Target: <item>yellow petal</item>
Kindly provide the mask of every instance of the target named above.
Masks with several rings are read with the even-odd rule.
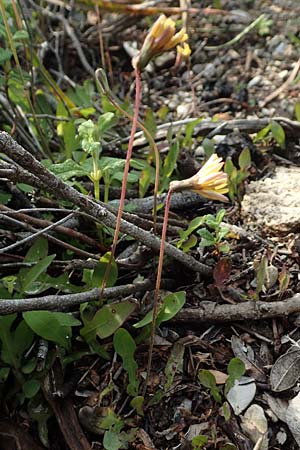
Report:
[[[188,43],[184,42],[183,45],[184,46],[178,45],[177,48],[177,52],[182,58],[187,59],[188,59],[191,54],[191,49]]]
[[[158,37],[163,32],[165,21],[167,20],[165,15],[161,15],[156,21],[153,25],[149,33],[151,35],[155,37]]]
[[[167,29],[165,28],[169,28],[171,29],[173,34],[175,33],[176,26],[174,21],[170,18],[166,19],[166,20],[164,24],[164,28]]]
[[[228,198],[220,193],[218,192],[207,190],[194,190],[193,188],[193,191],[199,194],[203,197],[213,200],[216,200],[224,202],[228,202]]]
[[[170,41],[165,47],[165,51],[169,50],[173,48],[179,44],[185,42],[188,38],[188,36],[184,29],[182,29],[172,37]]]

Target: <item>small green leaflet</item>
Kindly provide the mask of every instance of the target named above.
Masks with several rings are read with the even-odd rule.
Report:
[[[136,305],[133,303],[128,301],[124,301],[119,303],[115,303],[108,305],[103,306],[94,316],[90,321],[86,321],[84,326],[81,330],[81,334],[86,341],[88,342],[94,339],[98,336],[102,339],[108,337],[114,333],[124,322],[133,312],[136,308]]]
[[[170,320],[172,318],[178,313],[185,303],[186,295],[185,291],[178,291],[180,292],[170,294],[165,297],[161,306],[157,317],[157,321],[156,325],[158,326],[162,322]],[[133,325],[136,328],[140,328],[145,326],[152,322],[153,316],[153,310],[150,310],[142,320]]]
[[[65,348],[69,348],[70,344],[70,340],[72,335],[71,327],[76,326],[80,326],[81,322],[73,317],[72,315],[66,313],[45,311],[31,311],[23,313],[23,317],[28,326],[39,336],[43,338],[48,340],[53,341],[58,344]]]
[[[132,396],[136,396],[138,393],[138,384],[137,372],[138,366],[134,358],[134,356],[136,349],[136,345],[134,340],[130,334],[125,328],[120,328],[115,332],[113,341],[115,350],[121,357],[123,361],[123,366],[128,374],[129,382],[127,386],[127,393]]]

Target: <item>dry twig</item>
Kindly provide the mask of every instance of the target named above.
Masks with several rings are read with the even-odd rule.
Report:
[[[0,132],[0,151],[4,153],[10,158],[20,164],[26,170],[34,175],[39,179],[39,183],[44,187],[44,189],[58,198],[67,200],[92,216],[98,221],[111,228],[115,228],[116,222],[116,216],[108,210],[104,204],[84,195],[65,183],[55,175],[44,167],[28,152],[20,145],[6,132]],[[121,219],[120,232],[130,235],[150,248],[158,252],[160,248],[160,239],[148,232],[127,221]],[[166,243],[165,252],[167,255],[172,257],[190,269],[203,275],[207,276],[211,274],[211,268],[206,265],[201,263],[191,256],[184,253],[172,245]]]
[[[238,304],[231,305],[223,304],[217,304],[214,302],[201,302],[197,309],[187,308],[178,313],[175,319],[178,322],[186,323],[201,322],[229,322],[249,320],[257,320],[278,317],[286,317],[292,314],[300,312],[300,294],[296,294],[292,297],[284,300],[272,302],[256,301],[250,301]]]

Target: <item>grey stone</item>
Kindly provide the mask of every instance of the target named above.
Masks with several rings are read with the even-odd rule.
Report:
[[[300,167],[287,167],[281,166],[276,168],[275,172],[273,176],[262,180],[251,182],[248,187],[242,203],[242,213],[246,221],[257,226],[268,230],[268,231],[276,234],[281,233],[287,234],[291,232],[296,232],[300,230],[300,205],[299,201],[300,183]]]

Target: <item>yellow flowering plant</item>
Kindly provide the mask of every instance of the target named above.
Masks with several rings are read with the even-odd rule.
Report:
[[[117,220],[110,257],[101,287],[100,299],[101,300],[115,252],[119,234],[121,219],[123,211],[129,167],[131,158],[135,133],[139,122],[138,118],[140,106],[141,88],[141,72],[153,58],[161,54],[177,47],[177,59],[183,60],[188,58],[191,52],[190,48],[187,43],[188,35],[184,28],[176,33],[176,23],[171,19],[162,14],[155,22],[147,35],[140,51],[132,60],[132,65],[135,71],[136,87],[134,114],[132,118],[132,126],[129,141],[123,178]],[[149,378],[151,367],[155,325],[157,316],[158,294],[160,285],[164,247],[171,193],[175,190],[180,190],[180,186],[173,184],[168,193],[166,204],[158,269],[153,312],[153,316],[147,372],[147,379]],[[159,163],[156,166],[156,180],[158,180],[159,170]],[[104,91],[108,90],[107,83],[104,79]],[[154,225],[156,211],[154,209]],[[147,380],[145,381],[145,390],[147,385]],[[214,186],[210,186],[212,191]],[[99,82],[101,80],[96,76]],[[156,188],[155,194],[158,192]]]
[[[103,293],[113,257],[115,253],[123,211],[126,192],[126,187],[135,133],[139,122],[138,118],[140,106],[141,88],[141,72],[152,59],[162,53],[168,51],[185,43],[188,38],[185,28],[176,33],[176,24],[171,18],[167,18],[165,15],[161,15],[155,22],[147,35],[140,51],[137,56],[133,58],[132,65],[135,70],[136,86],[134,113],[133,117],[129,116],[132,122],[132,126],[129,141],[123,177],[117,220],[111,252],[111,257],[102,283],[100,299]],[[156,158],[156,169],[154,199],[154,228],[156,221],[156,200],[158,188],[159,170],[159,156],[155,144],[153,147],[155,150]],[[103,75],[99,69],[96,73],[96,82],[102,86],[105,93],[109,91],[107,80],[103,79]],[[188,52],[186,45],[183,51]]]
[[[224,194],[229,192],[228,183],[228,175],[221,171],[224,163],[216,154],[212,154],[208,160],[200,170],[193,176],[187,179],[179,181],[172,181],[170,184],[170,188],[173,192],[176,191],[190,190],[200,194],[203,197],[210,199],[224,202],[228,202],[228,198]]]
[[[177,55],[175,65],[176,67],[180,66],[182,62],[184,62],[188,61],[191,54],[191,49],[188,43],[186,42],[185,41],[182,45],[178,45],[177,48]]]
[[[176,191],[191,190],[208,199],[228,202],[228,198],[224,194],[228,192],[228,175],[222,171],[224,163],[221,157],[220,159],[217,154],[212,154],[208,160],[196,174],[188,179],[171,181],[165,204],[165,209],[162,232],[156,282],[154,295],[153,312],[152,327],[148,357],[147,376],[147,382],[151,369],[153,348],[154,344],[154,335],[158,308],[159,292],[162,272],[164,251],[166,238],[168,219],[171,197],[172,193]]]
[[[142,47],[137,56],[133,57],[132,64],[135,69],[143,70],[153,58],[178,46],[184,43],[188,40],[188,36],[184,28],[176,33],[176,24],[171,18],[167,18],[165,15],[161,15],[153,25],[146,37]]]

